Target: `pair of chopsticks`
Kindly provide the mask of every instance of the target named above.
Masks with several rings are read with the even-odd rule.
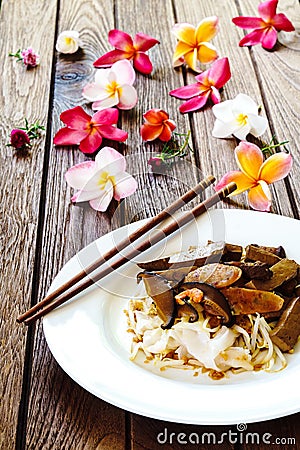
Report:
[[[71,279],[47,296],[40,302],[35,305],[17,318],[17,322],[29,325],[35,321],[69,300],[115,270],[134,258],[160,241],[202,214],[209,208],[225,198],[236,189],[236,183],[230,183],[189,211],[187,211],[178,218],[172,218],[171,222],[161,228],[156,228],[151,234],[151,238],[144,235],[149,231],[166,219],[171,217],[173,213],[196,197],[215,181],[214,176],[209,176],[198,184],[158,214],[146,222],[143,226],[139,228],[94,262]],[[145,240],[143,240],[135,246],[130,248],[129,247],[133,242],[145,236]],[[112,261],[109,265],[102,266],[118,254],[118,257]],[[124,255],[119,254],[120,251],[126,249]],[[77,284],[82,280],[82,284]]]

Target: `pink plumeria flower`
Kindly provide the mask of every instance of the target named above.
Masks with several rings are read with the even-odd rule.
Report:
[[[244,29],[254,29],[240,41],[239,46],[252,46],[261,43],[262,47],[266,49],[271,49],[275,46],[277,39],[277,31],[283,31],[290,32],[295,30],[295,28],[286,16],[282,13],[276,13],[278,0],[268,0],[258,5],[258,10],[260,17],[237,17],[232,19],[234,24]]]
[[[243,140],[235,150],[235,155],[236,161],[241,171],[232,171],[223,176],[215,188],[216,190],[221,189],[229,182],[235,182],[238,188],[230,195],[236,195],[249,190],[248,197],[250,206],[255,210],[264,211],[270,211],[271,203],[271,193],[269,188],[269,184],[285,178],[291,170],[293,161],[291,155],[286,153],[280,152],[272,155],[264,161],[263,153],[256,145]]]
[[[265,131],[268,125],[267,119],[258,115],[258,107],[252,98],[245,94],[239,94],[232,100],[227,100],[213,106],[212,110],[216,118],[212,134],[215,138],[226,138],[232,135],[241,140],[245,140],[247,135],[251,134],[257,137],[262,135]]]
[[[101,145],[103,138],[111,139],[116,141],[123,142],[127,139],[128,133],[116,127],[119,113],[117,109],[113,108],[109,108],[98,112],[91,116],[84,111],[82,107],[78,106],[63,112],[60,116],[61,120],[68,126],[59,130],[54,137],[54,144],[64,146],[79,145],[79,148],[83,153],[88,154],[94,153]]]
[[[85,86],[83,90],[83,96],[89,101],[93,102],[92,107],[95,110],[99,110],[115,106],[121,109],[127,110],[133,108],[137,102],[137,92],[133,86],[135,79],[135,72],[128,60],[123,60],[114,63],[110,69],[100,69],[96,71],[95,82]]]
[[[219,103],[221,99],[220,96],[219,89],[224,86],[231,76],[230,68],[228,59],[227,57],[218,60],[214,62],[210,69],[201,73],[195,77],[198,82],[173,90],[168,93],[177,98],[187,100],[186,102],[181,105],[179,109],[181,113],[185,113],[201,109],[207,102],[210,97],[214,104]]]
[[[160,43],[158,40],[143,33],[137,33],[133,40],[130,35],[122,31],[114,29],[109,32],[108,37],[109,43],[116,48],[115,49],[105,54],[94,62],[94,66],[97,68],[102,68],[109,67],[117,61],[125,59],[133,61],[133,65],[136,70],[144,74],[150,74],[152,70],[152,64],[146,52],[155,45]]]
[[[212,16],[204,19],[199,23],[197,27],[187,23],[179,23],[174,26],[172,30],[178,40],[173,57],[173,63],[174,67],[181,66],[184,62],[193,70],[198,72],[198,61],[204,64],[207,64],[211,63],[218,58],[218,54],[216,48],[209,42],[217,33],[219,29],[218,24],[218,17]]]
[[[160,139],[161,141],[166,142],[170,140],[172,136],[172,133],[176,126],[175,122],[169,118],[169,114],[165,111],[157,108],[153,108],[144,113],[143,116],[145,123],[141,127],[140,132],[141,136],[144,141],[152,141],[156,139]]]
[[[126,162],[124,157],[118,152],[112,148],[108,147],[103,147],[97,155],[94,161],[87,161],[78,164],[72,167],[67,171],[65,176],[68,184],[73,188],[78,190],[72,198],[72,202],[82,202],[89,201],[90,206],[97,211],[106,211],[113,197],[118,201],[123,198],[127,197],[135,192],[137,188],[137,182],[130,174],[125,171],[126,167]]]

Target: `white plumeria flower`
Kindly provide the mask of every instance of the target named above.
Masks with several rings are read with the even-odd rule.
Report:
[[[132,66],[128,60],[124,59],[113,64],[110,69],[97,69],[95,77],[95,82],[85,86],[83,90],[83,96],[89,101],[93,102],[92,107],[95,110],[100,110],[116,106],[120,109],[128,110],[134,107],[137,102],[137,93],[134,87],[132,86],[135,80],[135,72]]]
[[[56,45],[56,50],[61,53],[67,54],[71,54],[76,52],[78,50],[80,43],[79,34],[77,31],[73,30],[66,30],[59,34]]]
[[[97,155],[94,161],[86,161],[78,164],[70,168],[65,175],[67,183],[73,188],[78,189],[71,199],[73,203],[89,201],[90,206],[97,211],[106,211],[113,197],[118,201],[134,193],[137,188],[137,182],[130,174],[126,172],[126,159],[117,151],[110,147],[103,147]]]
[[[232,135],[241,140],[246,140],[246,136],[250,133],[256,137],[261,136],[265,131],[268,125],[267,119],[258,115],[258,107],[251,97],[245,94],[238,94],[235,99],[222,102],[218,104],[214,105],[212,109],[216,119],[212,133],[213,136],[217,138],[226,138]]]

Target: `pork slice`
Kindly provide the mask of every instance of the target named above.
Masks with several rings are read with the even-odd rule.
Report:
[[[293,349],[296,344],[300,334],[300,297],[297,297],[291,301],[287,307],[283,312],[276,326],[270,334],[272,340],[283,352],[287,352]]]

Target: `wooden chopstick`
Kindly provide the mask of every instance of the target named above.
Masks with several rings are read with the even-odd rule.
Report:
[[[149,220],[141,227],[135,231],[98,259],[86,268],[50,294],[38,303],[17,318],[17,322],[29,324],[31,322],[30,317],[34,316],[35,313],[49,304],[59,296],[75,285],[97,269],[132,243],[138,239],[157,225],[172,215],[176,211],[189,202],[203,191],[216,180],[213,176],[208,176],[194,187],[158,214]]]
[[[136,246],[130,249],[125,255],[121,255],[111,264],[107,266],[81,284],[45,306],[44,308],[39,310],[34,314],[23,321],[27,326],[40,318],[86,289],[115,270],[134,258],[160,241],[202,214],[210,207],[222,200],[235,190],[237,187],[235,183],[229,183],[229,184],[195,207],[191,210],[186,212],[180,217],[177,220],[173,219],[172,222],[159,229],[155,229],[150,238],[148,238]]]

